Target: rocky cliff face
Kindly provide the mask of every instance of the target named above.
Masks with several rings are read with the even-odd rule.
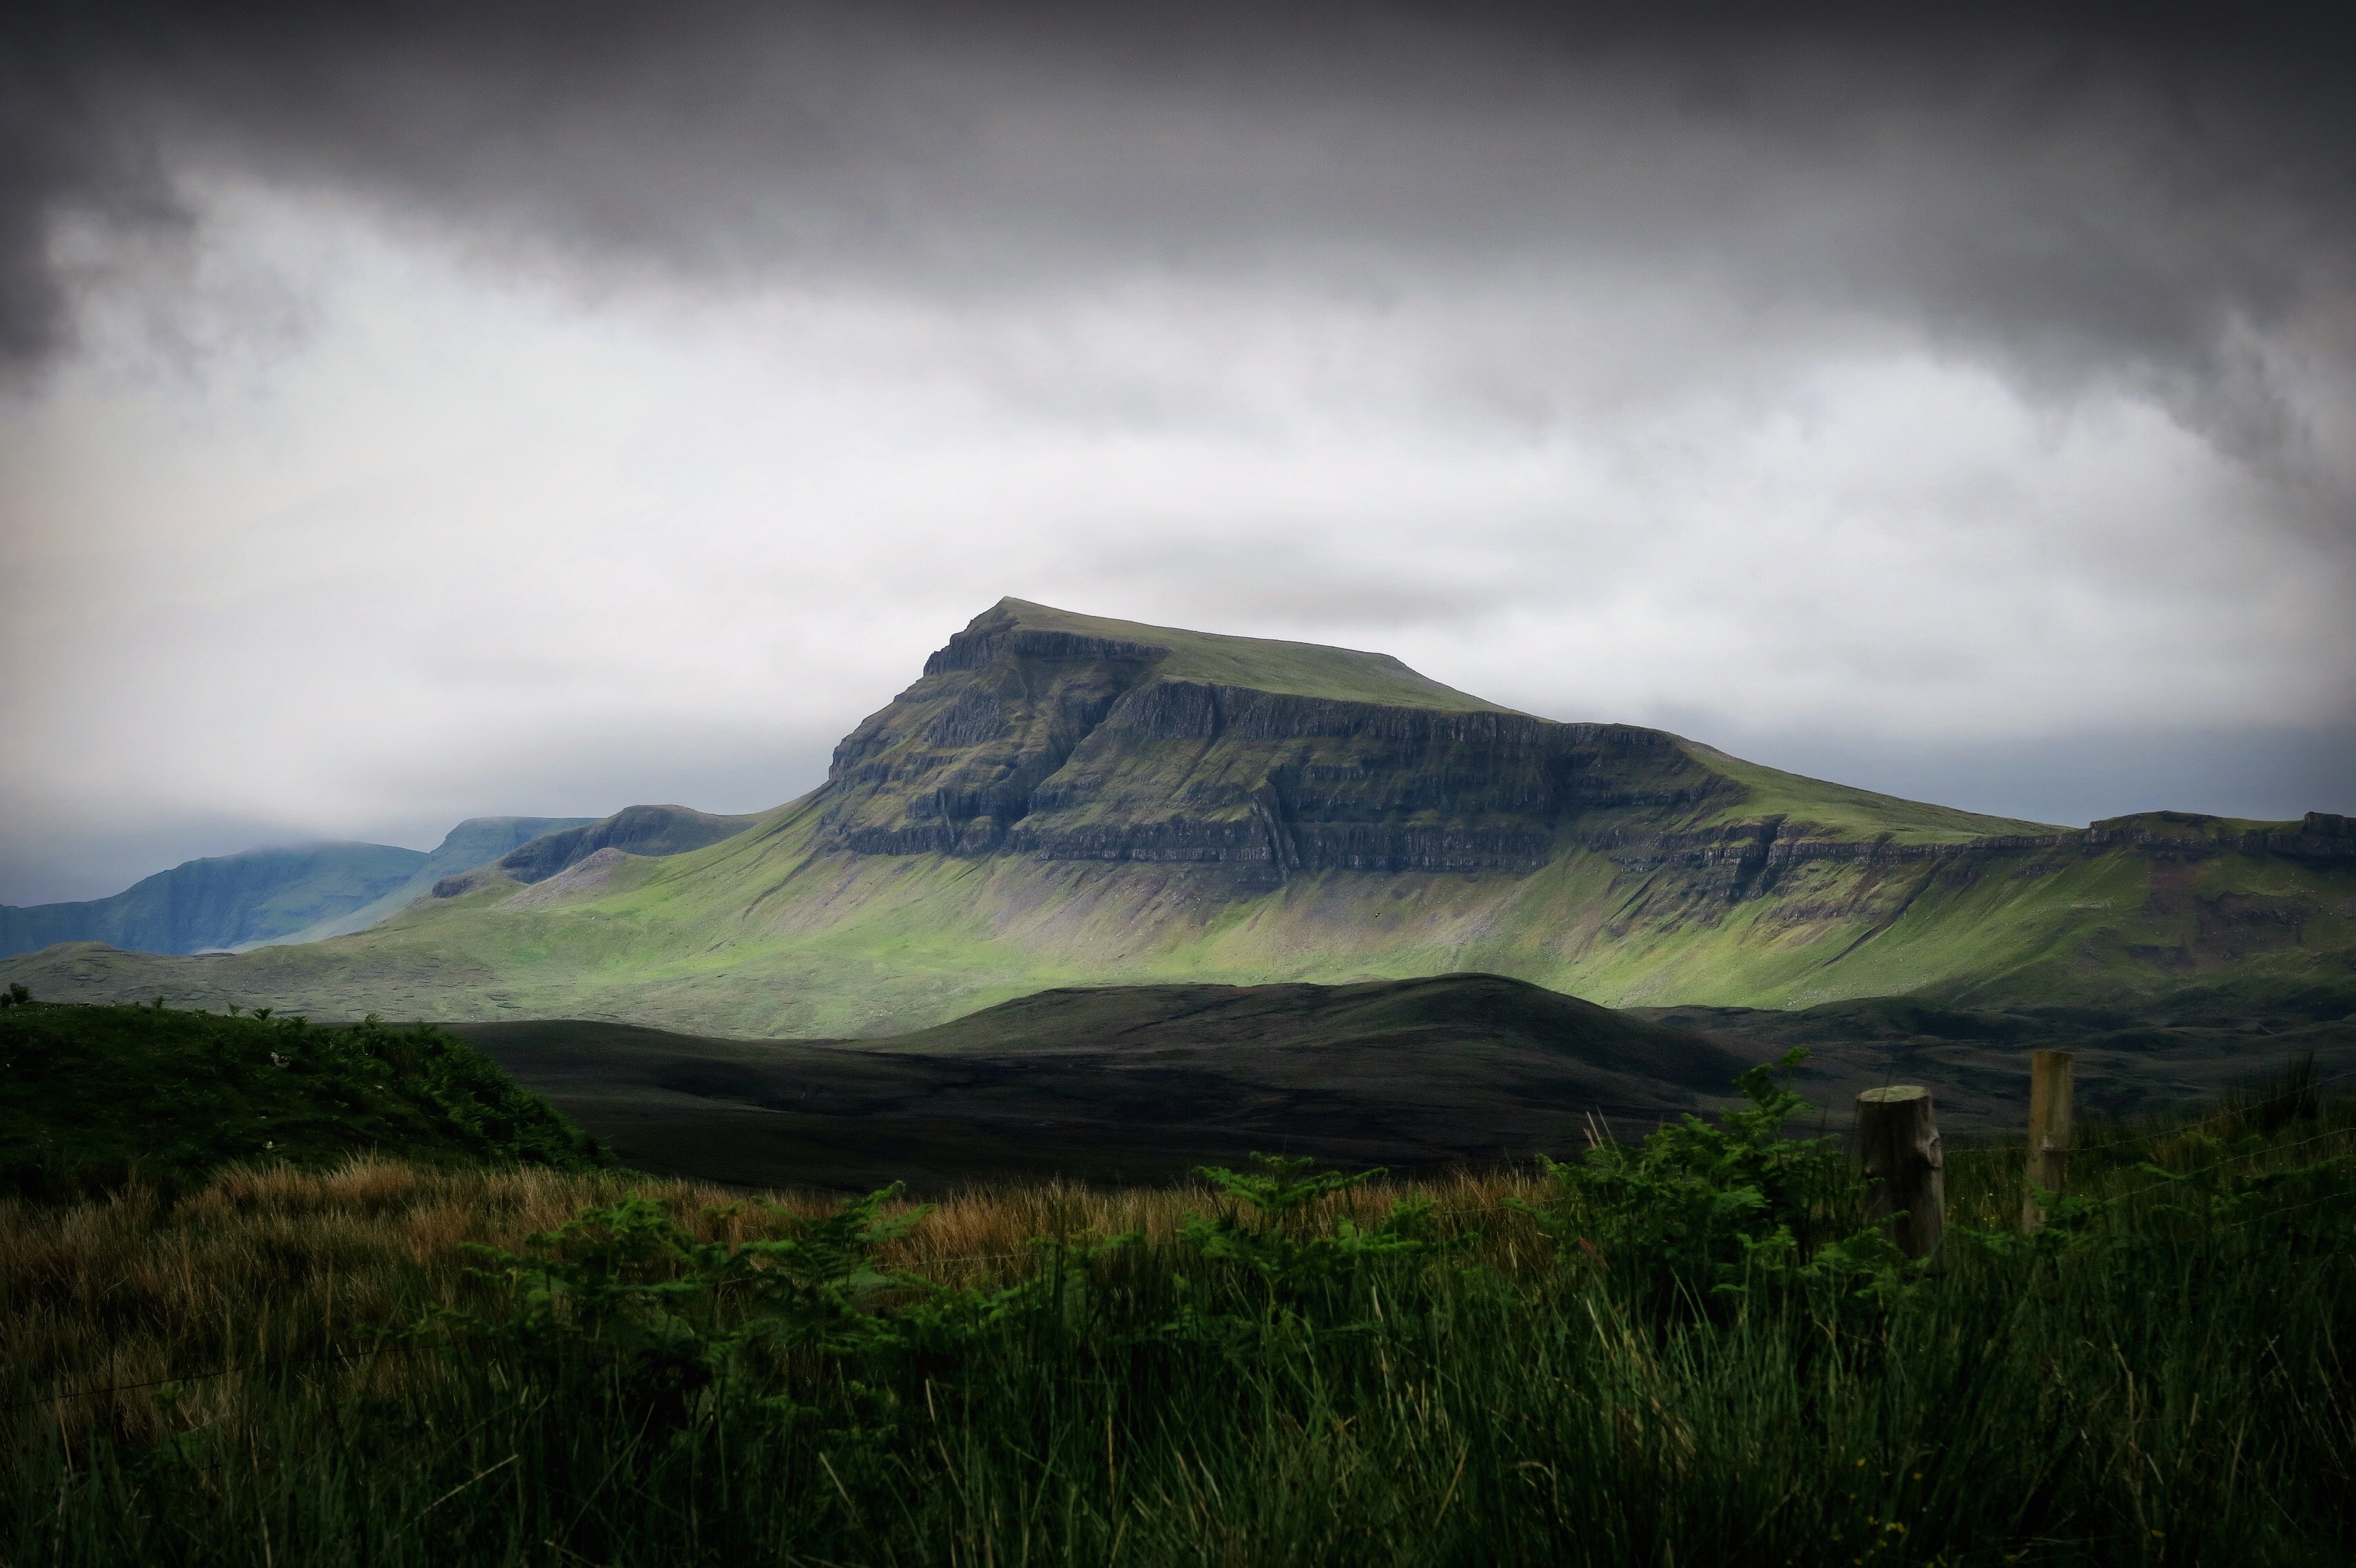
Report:
[[[462,872],[433,881],[431,891],[437,899],[453,897],[499,883],[539,885],[605,852],[659,858],[688,853],[739,833],[758,821],[757,815],[720,815],[675,805],[637,805],[603,819],[573,820],[550,832],[528,838],[494,860],[469,863]]]
[[[1045,859],[1214,864],[1271,879],[1334,866],[1381,871],[1526,871],[1547,863],[1563,822],[1635,806],[1689,808],[1731,789],[1664,733],[1624,725],[1562,725],[1501,709],[1380,702],[1186,677],[1173,647],[1025,625],[1022,612],[1002,606],[977,620],[928,661],[924,677],[839,746],[827,787],[820,846],[872,854],[1022,855]]]
[[[1871,941],[1921,908],[1985,899],[2124,854],[2137,866],[2140,934],[2116,938],[2135,961],[2176,970],[2218,953],[2308,940],[2337,919],[2329,898],[2219,894],[2171,870],[2228,856],[2284,858],[2321,869],[2356,864],[2356,831],[2348,819],[2313,812],[2300,823],[2242,823],[2187,813],[2156,811],[2069,831],[1983,818],[1774,774],[1654,729],[1547,721],[1468,698],[1381,657],[1110,624],[1009,600],[979,618],[928,661],[923,678],[845,738],[819,799],[813,850],[857,854],[1205,867],[1197,893],[1217,904],[1326,872],[1508,874],[1607,866],[1602,881],[1561,917],[1620,943],[1650,930],[1753,929],[1762,943],[1810,944],[1837,928],[1847,942]]]
[[[2159,811],[2097,822],[2082,836],[2091,848],[2131,847],[2159,859],[2201,860],[2229,854],[2273,854],[2312,863],[2326,864],[2356,862],[2356,818],[2311,811],[2297,823],[2251,823],[2199,813]]]
[[[667,856],[688,853],[743,832],[758,819],[753,815],[719,815],[676,805],[635,805],[607,817],[535,837],[499,858],[497,865],[516,881],[529,885],[542,882],[606,849],[645,856]]]

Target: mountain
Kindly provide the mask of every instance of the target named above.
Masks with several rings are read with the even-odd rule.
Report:
[[[394,846],[348,842],[328,842],[191,860],[102,899],[23,907],[0,906],[0,952],[21,953],[59,942],[95,941],[161,953],[181,953],[249,946],[332,923],[405,886],[427,857],[423,852]]]
[[[598,819],[502,816],[468,819],[451,830],[434,851],[424,856],[402,883],[369,903],[296,930],[266,939],[269,944],[310,942],[366,929],[428,893],[441,880],[499,858],[543,838],[597,822]]]
[[[0,955],[32,951],[59,943],[93,941],[155,953],[182,954],[316,940],[366,928],[428,891],[436,879],[491,860],[546,833],[593,821],[575,818],[492,817],[462,822],[432,854],[396,846],[350,842],[328,842],[197,859],[142,880],[122,893],[96,900],[24,907],[0,906]]]
[[[394,846],[340,842],[271,849],[190,861],[105,899],[22,908],[0,906],[0,955],[30,951],[59,943],[95,941],[145,952],[184,954],[319,941],[371,927],[452,878],[497,864],[498,874],[525,883],[541,881],[610,845],[646,856],[683,853],[743,831],[755,818],[713,815],[684,807],[640,805],[603,819],[509,816],[471,818],[455,827],[431,854]]]
[[[825,785],[711,844],[657,859],[610,843],[538,882],[498,865],[455,881],[363,933],[233,957],[161,958],[80,944],[0,961],[0,977],[64,1001],[145,995],[451,1020],[584,1016],[737,1036],[870,1036],[921,1027],[1041,989],[1078,984],[1344,983],[1482,970],[1622,1006],[1806,1007],[1843,998],[1912,994],[1974,1008],[2215,993],[2234,999],[2356,991],[2356,822],[2323,813],[2274,823],[2156,811],[2072,830],[1906,801],[1766,768],[1658,729],[1547,721],[1436,684],[1385,655],[1107,621],[1009,598],[950,638],[915,683],[842,741]]]

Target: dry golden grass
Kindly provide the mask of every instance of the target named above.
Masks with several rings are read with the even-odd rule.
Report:
[[[755,1197],[696,1183],[620,1175],[566,1175],[540,1169],[439,1170],[369,1155],[325,1171],[235,1166],[169,1207],[137,1186],[99,1201],[51,1207],[0,1198],[0,1376],[8,1391],[28,1390],[69,1430],[100,1422],[134,1434],[156,1429],[158,1388],[177,1380],[180,1422],[209,1403],[233,1402],[241,1367],[293,1364],[355,1392],[433,1374],[427,1358],[382,1353],[370,1332],[414,1323],[429,1305],[480,1301],[470,1243],[516,1249],[526,1237],[633,1192],[655,1199],[700,1240],[749,1240],[777,1232],[781,1216],[824,1213],[828,1201],[804,1194]],[[1132,1231],[1163,1241],[1188,1214],[1214,1207],[1202,1187],[1104,1190],[1052,1183],[963,1192],[939,1202],[884,1255],[887,1265],[952,1284],[1017,1275],[1032,1266],[1033,1237],[1079,1240]],[[1370,1183],[1324,1205],[1326,1217],[1375,1215],[1409,1193],[1432,1199],[1443,1228],[1481,1230],[1483,1251],[1508,1269],[1543,1253],[1536,1230],[1502,1199],[1535,1185],[1523,1176],[1467,1175],[1424,1183]]]
[[[69,1426],[103,1418],[135,1430],[151,1423],[155,1385],[166,1380],[203,1380],[187,1396],[200,1401],[227,1393],[216,1373],[260,1362],[316,1361],[324,1373],[367,1348],[362,1331],[412,1321],[428,1301],[459,1301],[467,1294],[466,1242],[512,1243],[635,1185],[618,1177],[578,1177],[531,1170],[446,1172],[365,1156],[322,1173],[284,1167],[232,1168],[166,1209],[149,1190],[134,1186],[101,1201],[50,1207],[0,1199],[0,1361],[10,1391],[31,1389],[62,1402],[57,1414]],[[690,1213],[714,1195],[672,1183],[658,1195]],[[84,1391],[129,1385],[122,1396],[92,1397]]]
[[[487,1285],[468,1276],[475,1243],[515,1250],[530,1235],[633,1193],[655,1199],[700,1240],[748,1240],[777,1233],[782,1217],[825,1213],[831,1201],[810,1194],[747,1195],[702,1184],[626,1174],[566,1175],[541,1168],[436,1169],[365,1155],[326,1171],[234,1166],[168,1207],[137,1186],[102,1200],[51,1207],[0,1198],[0,1397],[24,1400],[27,1390],[68,1429],[103,1422],[133,1434],[155,1430],[157,1388],[178,1380],[179,1422],[205,1404],[232,1401],[241,1368],[290,1364],[355,1392],[434,1375],[428,1357],[383,1352],[374,1332],[414,1324],[431,1305],[484,1304]],[[1034,1237],[1077,1241],[1136,1231],[1151,1243],[1169,1240],[1186,1216],[1218,1207],[1205,1187],[1104,1189],[1052,1182],[969,1189],[929,1205],[920,1223],[884,1251],[885,1265],[952,1285],[1019,1276],[1035,1264]],[[1539,1197],[1546,1184],[1535,1171],[1506,1171],[1368,1183],[1338,1195],[1305,1218],[1312,1226],[1344,1216],[1368,1220],[1407,1196],[1429,1199],[1442,1231],[1473,1231],[1472,1256],[1510,1274],[1545,1264],[1552,1252],[1535,1223],[1505,1199]],[[2001,1229],[2019,1209],[2018,1155],[1992,1150],[1950,1163],[1948,1197],[1954,1223]]]
[[[1135,1231],[1151,1244],[1172,1240],[1184,1218],[1216,1207],[1215,1197],[1199,1184],[1168,1187],[1098,1189],[1076,1184],[1052,1182],[1027,1186],[971,1189],[934,1203],[921,1225],[887,1254],[894,1264],[952,1284],[988,1277],[1027,1257],[1032,1238],[1078,1240]],[[1312,1211],[1311,1225],[1345,1216],[1365,1221],[1385,1212],[1400,1197],[1430,1199],[1442,1230],[1478,1230],[1491,1246],[1536,1240],[1536,1228],[1504,1205],[1507,1195],[1535,1197],[1541,1184],[1528,1175],[1464,1172],[1420,1181],[1373,1181],[1346,1191]]]

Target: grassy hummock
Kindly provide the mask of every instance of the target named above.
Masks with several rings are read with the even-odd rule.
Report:
[[[345,1027],[314,1026],[301,1016],[228,1015],[146,1005],[92,1006],[10,1001],[0,1012],[0,1192],[51,1197],[116,1185],[134,1175],[168,1191],[185,1187],[233,1162],[282,1162],[316,1168],[371,1150],[422,1163],[520,1162],[584,1170],[611,1160],[595,1143],[473,1048],[434,1027],[391,1028],[373,1018]]]

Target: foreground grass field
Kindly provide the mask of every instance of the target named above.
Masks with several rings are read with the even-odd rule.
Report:
[[[2020,1237],[2018,1155],[1960,1151],[1949,1160],[1951,1243],[1935,1273],[1904,1267],[1860,1218],[1861,1193],[1837,1150],[1775,1135],[1789,1102],[1754,1078],[1753,1110],[1548,1171],[1408,1186],[1351,1185],[1279,1165],[1193,1188],[1106,1193],[1055,1186],[980,1192],[919,1212],[885,1199],[837,1208],[591,1172],[437,1170],[368,1158],[325,1171],[241,1166],[167,1205],[135,1185],[92,1203],[0,1202],[0,1562],[312,1563],[2345,1563],[2355,1553],[2356,1115],[2295,1080],[2175,1125],[2096,1128],[2047,1230]]]

